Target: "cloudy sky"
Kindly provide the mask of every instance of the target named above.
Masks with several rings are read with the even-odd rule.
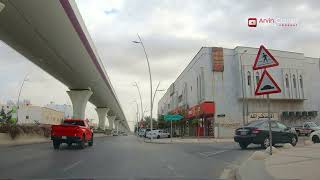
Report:
[[[137,90],[131,85],[136,81],[141,87],[144,106],[149,108],[149,83],[147,65],[141,47],[131,42],[137,39],[137,32],[141,35],[150,58],[151,69],[153,74],[154,86],[160,81],[160,89],[167,89],[202,46],[217,46],[231,48],[242,46],[257,47],[262,44],[271,49],[275,49],[301,52],[310,57],[319,57],[320,33],[320,2],[316,0],[312,1],[297,1],[293,0],[283,1],[228,1],[202,0],[196,1],[182,0],[76,0],[81,13],[122,105],[128,121],[135,121],[135,99],[139,100]],[[22,99],[30,99],[34,105],[44,105],[52,101],[61,104],[71,104],[66,92],[67,88],[62,84],[21,56],[2,42],[0,42],[0,103],[17,99],[19,87],[25,75],[28,74],[29,81],[25,84],[22,94]],[[255,28],[248,28],[247,23],[248,17],[265,18],[293,18],[297,23],[297,27],[280,27],[260,24]],[[93,105],[89,104],[87,108],[86,117],[98,119]],[[155,104],[154,115],[156,115],[157,102],[164,92],[159,92]]]

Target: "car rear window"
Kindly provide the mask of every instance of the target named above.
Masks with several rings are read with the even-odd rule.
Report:
[[[83,121],[64,121],[64,123],[62,124],[68,125],[72,125],[85,126]]]
[[[245,125],[245,126],[250,127],[259,127],[264,121],[259,120],[261,121],[259,121],[258,119],[257,121],[253,121]]]

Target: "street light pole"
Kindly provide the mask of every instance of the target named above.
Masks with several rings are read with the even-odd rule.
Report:
[[[134,86],[137,88],[139,95],[140,101],[141,115],[141,116],[142,121],[144,117],[143,106],[142,99],[140,89],[137,83],[138,82],[134,82]]]
[[[139,39],[139,42],[137,41],[133,41],[134,43],[140,43],[144,51],[148,67],[149,74],[150,84],[150,113],[151,123],[150,128],[152,132],[153,129],[153,125],[152,114],[153,104],[152,97],[153,99],[152,94],[153,93],[152,86],[152,79],[150,65],[147,53],[146,52],[144,45],[138,33],[137,35]],[[152,135],[151,137],[151,142],[152,140]]]
[[[160,89],[158,89],[160,84],[160,81],[157,86],[152,99],[153,105],[154,107],[154,103],[155,97],[157,92],[162,91],[166,91],[162,89],[158,90]]]
[[[19,93],[18,96],[17,105],[17,109],[16,113],[17,117],[16,124],[18,123],[18,112],[19,108],[20,98],[21,92],[25,82],[28,81],[27,76],[30,74],[26,74],[20,87]]]
[[[138,104],[136,100],[133,101],[136,103],[136,110],[137,108],[136,115],[137,115],[136,126],[137,135],[138,137],[138,132],[139,122],[138,124],[139,120],[139,111]]]
[[[243,70],[242,55],[244,55],[247,51],[248,50],[244,50],[243,53],[240,54],[240,64],[241,68],[240,66],[241,72],[241,76],[242,92],[242,109],[243,113],[242,111],[243,115],[243,125],[245,125],[245,105],[244,107],[245,102],[244,95],[245,97],[244,88],[244,79]]]

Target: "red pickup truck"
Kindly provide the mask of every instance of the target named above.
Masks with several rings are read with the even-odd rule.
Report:
[[[78,144],[81,148],[85,148],[85,144],[88,143],[89,147],[93,145],[93,132],[89,125],[87,120],[73,119],[65,119],[62,125],[52,125],[51,130],[51,140],[53,141],[53,145],[54,149],[59,149],[60,145],[63,143],[69,144],[67,145],[70,146],[74,143]]]

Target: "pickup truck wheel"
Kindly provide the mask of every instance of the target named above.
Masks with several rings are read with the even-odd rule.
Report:
[[[291,144],[293,146],[295,146],[297,143],[297,139],[299,139],[295,136],[294,135],[291,139],[290,145]]]
[[[89,142],[88,143],[89,146],[93,146],[93,133],[92,136]]]
[[[158,134],[157,139],[160,139],[160,135],[159,136]]]
[[[59,149],[61,143],[59,142],[61,141],[55,140],[54,139],[53,144],[54,149]]]
[[[71,147],[72,145],[72,143],[67,143],[68,147]]]
[[[314,135],[312,138],[313,143],[320,143],[320,140],[318,136]]]
[[[86,140],[85,139],[85,135],[83,135],[82,138],[81,142],[79,144],[80,148],[83,149],[85,148],[85,144]]]
[[[172,136],[168,135],[168,139],[169,138]]]

